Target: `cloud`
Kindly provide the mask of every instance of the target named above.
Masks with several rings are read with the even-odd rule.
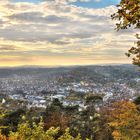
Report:
[[[51,2],[64,3],[69,3],[82,2],[101,2],[103,0],[46,0],[44,1]]]
[[[0,44],[0,52],[3,51],[10,51],[18,49],[13,45],[12,47],[12,45],[4,44]]]
[[[57,23],[68,22],[68,21],[67,17],[62,17],[62,16],[60,17],[56,15],[50,15],[46,16],[42,14],[44,13],[38,12],[23,12],[25,13],[20,13],[11,15],[8,17],[9,19],[19,21],[26,22],[30,22],[38,24],[39,23],[44,23],[48,24],[51,23],[53,24]]]
[[[37,3],[33,3],[23,2],[13,3],[9,1],[3,1],[3,4],[0,0],[1,5],[0,6],[0,56],[11,55],[15,56],[19,55],[24,58],[25,55],[33,61],[32,57],[39,56],[49,56],[49,57],[53,56],[66,58],[67,57],[80,57],[84,63],[90,63],[94,60],[108,59],[108,62],[110,58],[115,61],[116,58],[115,53],[119,57],[118,60],[124,58],[124,52],[129,48],[128,42],[133,43],[133,37],[127,34],[134,32],[131,30],[119,32],[114,31],[115,24],[110,18],[111,13],[114,13],[116,9],[113,5],[105,8],[97,9],[91,9],[80,7],[70,4],[63,2],[61,4],[57,1],[49,1]]]

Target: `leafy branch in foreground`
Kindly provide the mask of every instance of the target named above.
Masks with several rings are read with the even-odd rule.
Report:
[[[118,7],[118,11],[111,16],[113,20],[114,19],[119,21],[120,22],[116,23],[116,29],[118,30],[123,29],[127,29],[131,27],[132,27],[138,30],[139,32],[140,26],[140,0],[121,0],[120,4],[116,7]],[[129,57],[132,56],[133,64],[140,66],[140,39],[139,34],[136,34],[136,37],[138,41],[137,40],[136,46],[131,48],[131,49],[128,50],[128,53],[125,54]]]
[[[44,129],[44,124],[42,118],[41,120],[38,124],[34,123],[33,124],[29,124],[29,122],[27,121],[18,125],[18,128],[16,132],[10,132],[10,134],[8,138],[8,140],[81,140],[81,135],[80,137],[79,133],[77,137],[73,137],[70,133],[69,129],[68,128],[66,129],[64,134],[63,134],[58,138],[57,138],[59,134],[59,129],[60,131],[59,127],[55,128],[54,127],[50,127],[46,132]],[[5,138],[5,136],[1,135],[0,134],[0,138]]]

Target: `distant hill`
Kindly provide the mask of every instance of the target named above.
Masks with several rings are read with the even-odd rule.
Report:
[[[118,79],[122,79],[125,80],[136,78],[140,78],[140,68],[137,67],[133,65],[118,65],[102,66],[98,66],[95,65],[91,66],[83,66],[65,67],[46,68],[42,67],[26,67],[0,68],[0,78],[10,78],[14,76],[22,76],[27,77],[25,76],[30,76],[38,78],[45,78],[57,77],[63,79],[63,82],[77,81],[81,81],[83,79],[91,80],[93,81],[102,83],[110,81],[114,81]]]

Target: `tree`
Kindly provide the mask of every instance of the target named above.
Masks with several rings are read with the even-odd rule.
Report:
[[[10,130],[11,131],[16,131],[18,124],[21,120],[21,115],[25,114],[25,110],[23,109],[19,109],[12,112],[8,112],[7,114],[5,114],[1,117],[0,118],[0,125],[3,126],[2,133],[6,134],[7,136]]]
[[[73,137],[70,133],[69,128],[66,129],[64,133],[57,138],[57,136],[59,132],[59,128],[50,127],[46,132],[44,129],[44,124],[42,118],[41,120],[38,124],[34,123],[31,126],[28,122],[24,122],[18,125],[18,128],[16,132],[11,132],[8,138],[8,140],[81,140],[81,136],[79,134],[75,137]],[[6,138],[5,136],[0,134],[0,138],[2,138],[2,140],[7,140],[4,138]]]
[[[122,29],[126,29],[130,27],[131,27],[135,28],[139,30],[140,28],[140,0],[121,0],[120,4],[118,6],[118,11],[114,14],[112,15],[112,19],[116,19],[120,21],[116,24],[117,29],[116,27],[116,29],[118,30]],[[133,64],[140,66],[140,38],[139,34],[136,34],[136,37],[138,41],[137,40],[136,46],[131,48],[131,49],[128,50],[128,53],[125,54],[129,57],[132,56],[133,58],[132,57],[133,61]]]
[[[109,122],[110,128],[111,126],[113,131],[112,134],[115,140],[138,140],[140,137],[140,115],[136,105],[133,103],[129,101],[120,101],[113,103],[111,107],[109,108],[107,117]]]
[[[0,133],[0,140],[6,140],[6,136],[5,136]]]
[[[85,108],[78,112],[78,111],[74,114],[72,115],[72,119],[70,123],[70,129],[72,132],[72,134],[74,134],[78,132],[81,134],[82,139],[90,138],[88,139],[92,140],[111,140],[111,134],[108,130],[106,126],[106,121],[105,123],[103,115],[100,114],[99,111],[98,104],[99,106],[102,102],[102,97],[100,95],[88,94],[85,98]]]
[[[136,105],[140,105],[140,96],[138,96],[134,101],[134,102]]]
[[[82,140],[80,134],[78,134],[75,138],[72,136],[71,136],[69,128],[68,127],[65,131],[65,133],[59,138],[57,139],[60,140]]]
[[[44,130],[44,125],[42,120],[38,123],[40,124],[33,123],[31,128],[30,124],[28,122],[24,122],[20,124],[19,125],[17,131],[18,132],[11,132],[9,136],[9,140],[52,140],[56,139],[54,138],[57,133],[58,133],[59,129],[60,128],[55,128],[51,127],[49,130],[45,131]]]
[[[67,127],[70,119],[70,116],[66,113],[64,108],[62,104],[58,99],[54,99],[52,103],[51,102],[50,106],[47,106],[46,111],[46,113],[44,115],[45,129],[47,129],[51,127],[52,126],[56,127],[60,127],[60,130],[64,131]]]

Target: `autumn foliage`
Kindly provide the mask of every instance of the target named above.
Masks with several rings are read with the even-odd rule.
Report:
[[[131,27],[133,27],[130,29],[134,28],[138,30],[136,30],[138,33],[136,35],[137,40],[136,45],[136,46],[130,48],[126,54],[128,57],[132,56],[133,62],[133,64],[140,66],[140,38],[139,34],[140,24],[140,0],[121,0],[120,4],[118,6],[118,11],[116,13],[112,15],[112,19],[114,19],[118,21],[116,24],[117,30],[123,29],[127,29]]]
[[[80,134],[79,134],[75,137],[73,137],[70,133],[69,129],[67,128],[64,133],[65,134],[63,134],[59,137],[57,139],[57,136],[59,132],[59,127],[55,128],[54,127],[50,127],[47,131],[44,131],[44,125],[43,121],[40,121],[39,124],[33,123],[32,126],[32,128],[28,122],[27,122],[19,124],[17,132],[10,132],[9,136],[7,137],[1,134],[0,135],[0,140],[82,140]]]
[[[140,140],[140,105],[134,102],[126,100],[117,101],[108,105],[101,106],[99,110],[96,110],[95,103],[97,103],[95,99],[99,99],[93,96],[89,96],[86,101],[87,107],[84,111],[76,111],[70,109],[72,108],[67,108],[67,109],[62,106],[60,102],[56,101],[50,106],[48,108],[42,117],[36,118],[37,117],[32,118],[28,118],[26,115],[21,117],[23,119],[18,118],[18,124],[17,127],[15,121],[9,117],[10,123],[8,126],[1,126],[0,129],[1,131],[0,136],[0,140]],[[8,115],[1,114],[0,119],[3,121],[8,121],[4,118]],[[6,127],[10,127],[9,128],[8,134],[3,131]],[[15,115],[20,112],[14,112],[15,118],[19,116]],[[10,125],[15,125],[14,128]],[[138,101],[139,97],[138,98],[136,101]],[[13,112],[12,115],[13,117]]]
[[[121,101],[113,103],[111,107],[109,108],[109,112],[108,117],[109,125],[112,129],[113,130],[112,134],[115,140],[138,140],[140,137],[140,113],[137,108],[137,106],[133,103],[129,101]]]

